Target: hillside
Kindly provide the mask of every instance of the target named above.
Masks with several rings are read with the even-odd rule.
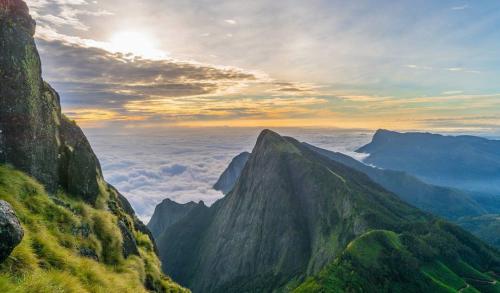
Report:
[[[367,232],[350,243],[339,258],[323,270],[316,276],[310,278],[293,291],[297,293],[326,292],[460,292],[500,292],[499,276],[498,272],[500,268],[498,254],[467,233],[452,225],[439,221],[433,221],[425,225],[418,224],[406,226],[403,233],[396,233],[385,230],[375,230]]]
[[[289,291],[299,286],[308,276],[319,276],[335,262],[341,262],[353,242],[363,243],[365,234],[375,230],[383,230],[392,235],[399,235],[411,230],[408,236],[428,241],[427,246],[436,259],[447,259],[441,241],[446,240],[446,245],[460,248],[454,256],[482,272],[497,270],[499,255],[471,235],[454,226],[445,223],[406,204],[394,195],[373,182],[366,175],[327,158],[291,138],[282,137],[271,131],[265,130],[259,137],[255,147],[236,184],[229,194],[209,208],[193,210],[182,220],[165,231],[157,240],[161,258],[164,264],[175,264],[165,268],[175,279],[195,292],[267,292],[280,288]],[[388,283],[375,288],[381,291],[397,288]],[[427,260],[418,258],[418,268],[427,265]],[[430,279],[416,280],[420,285],[431,284]],[[382,265],[383,259],[373,258],[374,265]],[[361,267],[353,267],[357,274],[365,274]],[[329,288],[318,283],[315,287],[324,290]],[[345,289],[341,285],[330,288]],[[471,257],[470,250],[475,251]]]
[[[407,172],[418,177],[425,182],[442,186],[448,186],[468,190],[492,193],[500,193],[500,141],[471,136],[448,136],[426,133],[401,133],[385,130],[378,130],[374,136],[372,142],[361,148],[357,152],[369,154],[365,162],[381,168]]]
[[[178,292],[187,291],[176,284],[162,274],[153,239],[145,225],[138,219],[126,198],[104,180],[99,162],[81,129],[61,113],[59,94],[42,80],[41,63],[34,39],[35,25],[24,2],[20,0],[0,0],[0,197],[2,205],[0,234],[2,238],[0,268],[0,292]],[[8,238],[16,228],[16,238]],[[9,239],[9,246],[4,245],[4,239]]]
[[[161,292],[181,292],[186,291],[167,278],[162,276],[159,261],[155,254],[154,247],[148,236],[141,231],[133,229],[133,218],[119,209],[112,213],[106,208],[92,206],[63,192],[52,195],[46,193],[43,186],[30,177],[9,167],[0,166],[0,199],[7,201],[12,205],[24,229],[24,238],[7,259],[0,266],[0,292],[146,292],[150,290]],[[107,197],[108,208],[118,207],[116,190],[109,189],[102,195]],[[122,226],[133,231],[133,235],[122,235]]]

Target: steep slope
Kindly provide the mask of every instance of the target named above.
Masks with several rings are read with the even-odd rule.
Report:
[[[292,280],[316,273],[338,256],[349,242],[358,236],[372,229],[399,230],[402,222],[426,221],[430,217],[405,204],[395,196],[374,183],[365,175],[319,155],[291,138],[284,138],[266,129],[260,136],[250,158],[233,190],[224,198],[199,214],[192,212],[182,221],[169,228],[158,240],[161,256],[164,264],[177,264],[165,267],[167,272],[196,292],[241,291],[265,291],[283,286]],[[179,243],[191,243],[191,247],[181,250]]]
[[[358,150],[358,152],[370,154],[364,161],[382,168],[403,171],[416,176],[426,182],[442,186],[448,186],[462,189],[494,193],[500,193],[500,141],[491,140],[470,136],[447,136],[425,133],[400,133],[384,130],[378,130],[374,136],[372,142]]]
[[[111,199],[118,195],[110,188],[107,193],[109,209],[117,209],[116,212],[94,207],[63,192],[48,196],[41,184],[24,174],[9,167],[0,166],[0,199],[9,202],[14,209],[24,229],[24,238],[7,259],[0,266],[0,292],[148,292],[149,290],[159,292],[182,292],[187,291],[162,275],[159,261],[155,253],[153,244],[147,235],[133,227],[134,219],[119,209],[117,203]],[[122,224],[131,234],[122,235]]]
[[[214,186],[214,189],[223,192],[225,195],[231,191],[240,175],[244,167],[250,156],[250,153],[244,152],[234,158],[226,169],[222,174]]]
[[[398,171],[378,169],[364,164],[352,158],[345,155],[318,148],[311,145],[305,144],[309,148],[331,159],[362,172],[366,174],[375,182],[379,184],[388,190],[396,194],[403,200],[423,210],[450,220],[454,222],[475,235],[487,243],[498,248],[500,247],[500,236],[498,228],[500,225],[500,218],[491,214],[496,213],[500,213],[500,197],[485,194],[463,191],[451,188],[429,185],[406,173]]]
[[[379,184],[387,190],[397,195],[406,202],[420,209],[453,221],[491,245],[499,247],[499,233],[494,229],[498,226],[499,218],[489,215],[500,212],[500,197],[480,193],[463,191],[456,189],[431,185],[425,183],[417,178],[410,175],[405,172],[381,169],[366,165],[348,156],[343,154],[322,149],[306,143],[302,143],[308,148],[330,159],[368,175],[370,179]],[[484,223],[489,223],[483,230],[476,223]]]
[[[193,209],[198,205],[204,205],[203,201],[199,203],[191,202],[184,204],[179,204],[169,199],[166,199],[156,206],[154,213],[149,222],[147,226],[150,230],[153,236],[156,238],[168,228],[182,219]]]
[[[20,244],[2,265],[0,286],[7,286],[2,292],[11,290],[12,285],[22,292],[53,292],[57,291],[84,292],[117,292],[153,290],[159,292],[184,290],[161,274],[153,239],[145,225],[137,218],[128,201],[103,179],[100,165],[89,143],[80,128],[61,114],[59,96],[41,77],[41,63],[34,40],[35,25],[24,2],[20,0],[0,0],[0,198],[12,205],[26,233]],[[35,178],[43,187],[32,179],[6,165],[12,166]]]

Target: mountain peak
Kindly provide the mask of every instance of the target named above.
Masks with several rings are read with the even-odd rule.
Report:
[[[268,129],[264,129],[261,133],[258,138],[256,144],[252,153],[258,154],[261,153],[266,153],[272,151],[278,151],[292,153],[301,153],[298,149],[284,137],[273,131]]]

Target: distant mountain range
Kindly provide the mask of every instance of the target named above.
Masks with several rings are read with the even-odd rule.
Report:
[[[374,136],[372,142],[360,148],[357,152],[370,154],[364,161],[369,164],[385,169],[403,171],[416,176],[425,182],[437,185],[475,191],[500,194],[500,141],[471,136],[448,136],[426,133],[401,133],[385,130],[378,130]]]
[[[240,175],[230,177],[237,178],[227,195],[210,207],[198,205],[158,236],[157,241],[164,268],[175,280],[197,292],[269,292],[276,290],[303,292],[382,292],[403,290],[407,292],[447,292],[465,289],[496,292],[499,288],[496,281],[500,268],[499,253],[465,231],[407,204],[394,194],[375,182],[373,178],[404,191],[406,184],[392,182],[403,178],[421,190],[412,194],[409,187],[405,196],[418,198],[415,202],[431,205],[433,193],[449,202],[458,201],[462,207],[447,212],[451,217],[466,216],[480,216],[485,212],[484,208],[466,194],[458,191],[431,186],[401,172],[387,173],[364,165],[346,156],[321,150],[267,130],[262,132]]]

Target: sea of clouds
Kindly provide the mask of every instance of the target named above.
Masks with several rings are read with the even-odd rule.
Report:
[[[129,199],[140,218],[147,222],[154,211],[155,206],[166,198],[182,203],[203,200],[208,206],[223,196],[220,192],[213,190],[212,186],[230,162],[233,157],[244,151],[251,151],[261,130],[250,128],[205,128],[201,129],[185,128],[150,129],[105,128],[103,129],[87,129],[86,133],[95,151],[101,162],[105,178]],[[369,142],[373,131],[328,129],[304,129],[286,128],[274,130],[283,135],[291,136],[299,140],[327,149],[341,152],[360,158],[358,154],[354,153],[355,149]]]

